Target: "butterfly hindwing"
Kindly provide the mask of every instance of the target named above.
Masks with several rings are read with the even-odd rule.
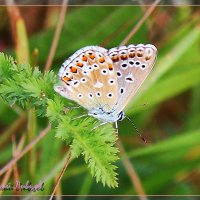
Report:
[[[152,69],[156,60],[157,50],[155,46],[148,44],[147,45],[139,44],[137,45],[134,45],[124,46],[113,48],[108,51],[108,56],[110,57],[117,72],[118,82],[118,97],[116,109],[116,112],[121,112],[130,100],[135,94]]]

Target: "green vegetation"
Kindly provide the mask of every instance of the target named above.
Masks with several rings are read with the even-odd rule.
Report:
[[[37,183],[41,180],[45,180],[45,190],[36,194],[51,194],[57,177],[66,161],[66,155],[70,147],[72,159],[61,181],[60,187],[63,194],[138,194],[138,190],[132,183],[124,164],[124,157],[115,145],[119,138],[139,178],[146,194],[165,194],[176,195],[199,194],[200,164],[200,80],[200,32],[198,8],[190,7],[158,7],[141,27],[128,43],[151,43],[158,47],[158,58],[154,69],[126,109],[126,114],[133,120],[137,127],[149,143],[145,146],[136,134],[134,128],[126,119],[119,123],[119,135],[116,135],[115,130],[110,123],[93,130],[100,122],[92,117],[88,117],[72,120],[76,117],[86,113],[84,109],[67,109],[77,104],[63,98],[54,92],[53,86],[57,81],[56,74],[62,62],[79,48],[89,45],[101,45],[107,48],[119,45],[143,15],[142,7],[111,7],[91,7],[70,7],[66,16],[51,70],[43,73],[50,46],[52,42],[55,26],[48,28],[40,27],[40,32],[33,33],[28,40],[29,52],[21,54],[21,48],[2,49],[4,53],[0,53],[0,126],[1,130],[0,151],[0,165],[2,169],[13,157],[13,151],[20,142],[23,135],[25,135],[23,149],[38,136],[50,122],[51,130],[17,162],[19,177],[21,181],[31,180],[32,183]],[[21,60],[15,61],[15,55],[29,55],[36,47],[39,53],[37,63],[40,67],[34,67],[34,56],[30,55],[30,63],[25,63]],[[10,176],[9,182],[16,179],[16,172]],[[13,191],[6,191],[2,194],[14,194]],[[5,25],[1,26],[0,31],[3,33]],[[23,28],[23,37],[27,37]],[[59,12],[59,8],[55,8],[55,12]],[[147,102],[147,106],[139,106]],[[0,12],[4,13],[2,6]],[[31,194],[26,192],[19,194]],[[48,13],[47,18],[52,14]]]

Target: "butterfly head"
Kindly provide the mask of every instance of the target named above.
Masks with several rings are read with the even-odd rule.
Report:
[[[121,121],[126,117],[124,112],[122,110],[118,115],[118,120]]]

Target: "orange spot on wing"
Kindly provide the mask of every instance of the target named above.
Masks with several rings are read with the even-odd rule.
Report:
[[[114,56],[111,58],[113,62],[115,62],[119,61],[119,57],[118,56]]]
[[[65,82],[67,82],[71,80],[71,78],[65,76],[61,78],[63,79],[62,80]]]
[[[94,54],[90,54],[89,56],[92,60],[93,58],[94,60],[95,56]]]
[[[86,61],[85,62],[87,61],[87,57],[84,55],[83,54],[82,61]]]
[[[152,58],[148,56],[145,58],[147,62],[149,60]]]
[[[122,60],[126,60],[127,59],[127,55],[121,55],[120,57]]]
[[[129,57],[132,58],[136,57],[135,56],[135,53],[129,53]]]
[[[73,67],[70,69],[72,73],[77,73],[77,69],[74,67]]]
[[[109,63],[108,66],[109,70],[113,70],[113,68],[112,64]]]
[[[79,62],[76,64],[78,67],[83,67],[83,63]]]
[[[143,53],[142,52],[138,52],[137,55],[138,57],[142,57],[143,55]]]
[[[103,57],[102,56],[99,60],[100,64],[101,63],[105,62],[105,58]]]

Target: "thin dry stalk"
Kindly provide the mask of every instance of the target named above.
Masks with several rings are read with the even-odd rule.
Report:
[[[120,46],[126,45],[128,42],[139,29],[151,14],[159,3],[160,1],[161,0],[156,0],[152,5],[146,12],[144,15],[139,21],[133,28],[123,41],[120,44]]]
[[[1,185],[6,185],[6,184],[8,181],[11,175],[12,171],[12,167],[10,167],[6,173],[1,183]],[[0,195],[2,195],[3,190],[0,190]]]
[[[59,184],[55,192],[55,200],[62,200],[62,195],[61,184]],[[56,177],[55,180],[56,183],[58,177]]]
[[[22,157],[29,151],[31,150],[34,145],[35,145],[47,134],[51,127],[50,123],[43,131],[41,131],[39,135],[30,143],[25,147],[23,151],[14,158],[8,163],[0,170],[0,176],[4,173],[12,166]]]
[[[12,146],[12,152],[13,158],[17,156],[17,154],[21,153],[17,151],[16,142],[15,134],[14,136],[13,134],[12,141],[13,145]],[[15,163],[12,168],[13,168],[13,171],[14,175],[13,173],[14,177],[14,180],[19,180],[19,174],[18,170],[17,163]]]
[[[20,154],[21,151],[25,142],[26,135],[24,133],[21,138],[17,147],[16,148],[16,144],[15,137],[13,137],[13,158],[17,156],[19,154]],[[19,172],[18,169],[17,164],[16,162],[13,166],[13,173],[15,182],[18,180],[20,180]],[[15,191],[15,195],[19,195],[20,193],[19,191]]]
[[[58,178],[54,187],[54,189],[51,195],[49,200],[52,200],[55,193],[57,189],[59,184],[60,184],[61,179],[63,176],[69,163],[71,159],[71,152],[69,149],[67,156],[66,157],[66,161],[64,166]]]
[[[16,170],[15,168],[16,166],[13,167],[11,166],[6,173],[1,183],[1,185],[6,185],[10,177],[13,170],[14,170],[14,177],[15,176],[19,174],[15,171]],[[13,148],[14,146],[13,150],[15,149],[15,151],[13,151],[13,158],[14,157],[18,154],[19,154],[22,148],[25,141],[25,134],[23,134],[17,147],[16,147],[14,143]],[[2,194],[3,190],[1,190],[0,192],[0,196]],[[19,178],[18,179],[19,181]]]
[[[140,179],[135,170],[133,165],[129,159],[121,142],[120,139],[119,139],[116,145],[117,145],[118,149],[119,148],[122,160],[122,162],[130,178],[134,188],[139,196],[140,200],[148,200],[148,198],[147,198],[143,187],[141,183]]]
[[[45,69],[46,71],[50,69],[52,64],[55,53],[58,43],[60,36],[60,35],[63,25],[65,17],[65,16],[67,9],[68,0],[63,0],[61,10],[59,17],[58,22],[55,33],[52,44],[48,58],[46,64]]]
[[[15,5],[15,1],[13,0],[6,0],[7,5],[8,4],[10,3],[13,5],[11,6],[7,6],[8,13],[10,18],[12,31],[13,39],[15,46],[15,50],[17,58],[18,63],[29,63],[29,52],[28,37],[26,29],[25,23],[22,17],[18,6]]]
[[[25,112],[21,114],[12,124],[13,125],[10,125],[8,129],[4,131],[1,135],[0,146],[4,145],[10,138],[13,134],[17,133],[19,129],[20,130],[23,127],[27,119],[27,116]]]
[[[122,31],[123,30],[124,30],[130,27],[131,25],[132,27],[133,19],[129,19],[129,20],[125,22],[113,32],[104,39],[100,44],[100,46],[105,47],[114,40],[115,37],[119,35]]]

